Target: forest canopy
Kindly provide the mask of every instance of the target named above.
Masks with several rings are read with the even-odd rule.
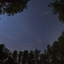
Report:
[[[9,16],[19,13],[23,12],[24,9],[27,9],[27,2],[30,0],[0,0],[0,14],[4,14],[5,13]]]
[[[48,6],[54,8],[52,9],[53,13],[54,14],[58,15],[59,21],[62,21],[64,24],[64,0],[52,0],[53,2],[51,4],[50,2]]]

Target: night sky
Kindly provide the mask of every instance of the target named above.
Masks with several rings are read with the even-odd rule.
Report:
[[[33,50],[37,49],[43,51],[44,51],[45,48],[46,50],[47,44],[48,44],[52,45],[54,41],[56,41],[61,34],[64,29],[64,24],[61,23],[63,22],[60,22],[57,15],[53,15],[52,8],[47,6],[51,1],[52,0],[32,0],[28,2],[27,7],[28,5],[27,9],[23,9],[25,10],[21,13],[18,13],[13,16],[10,16],[10,17],[5,14],[6,15],[0,15],[1,20],[0,21],[0,44],[5,44],[5,46],[9,49],[13,51],[14,50],[19,50],[17,51],[23,50],[21,51],[28,50]]]

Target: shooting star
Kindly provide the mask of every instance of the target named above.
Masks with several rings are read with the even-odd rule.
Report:
[[[45,12],[40,15],[41,18],[42,16],[47,14],[51,12],[52,11],[47,11],[49,12]]]

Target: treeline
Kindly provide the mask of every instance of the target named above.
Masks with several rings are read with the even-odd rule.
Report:
[[[62,34],[58,39],[58,41],[55,41],[51,47],[48,43],[47,47],[48,48],[44,50],[44,53],[39,53],[42,51],[35,49],[37,50],[32,51],[32,49],[30,52],[27,50],[17,52],[17,50],[15,50],[12,52],[8,49],[6,48],[4,44],[0,44],[0,64],[64,64],[64,32],[62,32]]]

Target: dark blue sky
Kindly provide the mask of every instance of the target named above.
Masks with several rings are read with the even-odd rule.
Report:
[[[11,50],[15,50],[15,49],[19,51],[20,50],[34,50],[36,49],[41,50],[43,51],[47,46],[47,44],[53,45],[51,44],[55,41],[56,41],[61,34],[64,29],[64,24],[63,24],[60,22],[59,21],[57,16],[52,14],[54,12],[50,11],[53,9],[51,7],[50,9],[47,5],[52,1],[50,0],[32,0],[28,2],[27,7],[28,5],[27,9],[26,9],[21,13],[15,14],[14,16],[10,16],[10,17],[5,14],[6,15],[0,15],[1,18],[0,23],[0,44],[5,44],[7,48],[9,48]]]

